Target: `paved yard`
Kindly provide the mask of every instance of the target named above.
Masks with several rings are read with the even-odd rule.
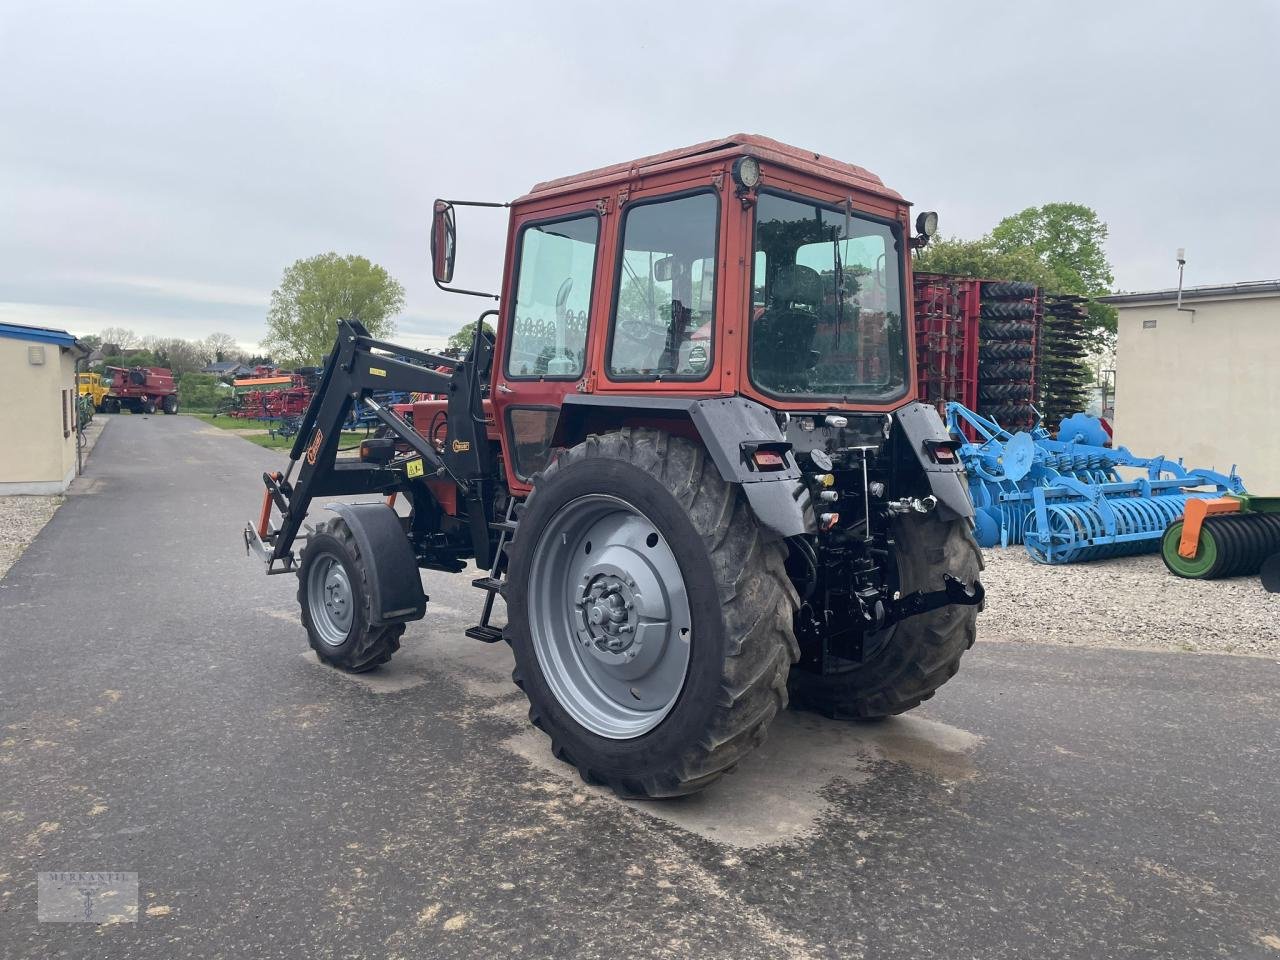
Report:
[[[480,599],[464,577],[427,576],[432,603],[390,668],[358,680],[321,667],[307,654],[289,577],[268,578],[243,554],[239,530],[258,508],[261,472],[283,457],[188,417],[119,417],[104,437],[80,486],[0,584],[0,956],[15,957],[558,957],[893,958],[1177,957],[1280,958],[1280,666],[1274,659],[979,642],[956,679],[920,712],[876,725],[838,724],[796,713],[781,718],[764,750],[703,795],[667,804],[628,804],[588,787],[550,757],[509,680],[509,652],[462,639]],[[138,922],[108,925],[36,923],[36,871],[136,870],[142,894]]]

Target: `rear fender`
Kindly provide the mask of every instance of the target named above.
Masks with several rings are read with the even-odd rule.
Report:
[[[370,595],[371,625],[376,626],[420,620],[425,614],[426,597],[423,591],[416,557],[397,514],[384,503],[331,504],[326,508],[338,514],[346,522],[367,565]]]
[[[923,403],[913,403],[895,411],[895,418],[906,446],[924,474],[932,493],[938,500],[939,515],[945,520],[974,517],[974,508],[969,492],[965,473],[957,455],[951,462],[937,462],[934,452],[938,446],[954,447],[954,440],[934,406]]]
[[[769,408],[741,397],[690,398],[670,397],[643,398],[572,394],[565,397],[552,439],[552,447],[567,447],[581,442],[587,435],[627,427],[650,427],[700,440],[724,481],[740,485],[763,529],[780,538],[813,532],[808,493],[794,455]],[[761,444],[784,455],[785,469],[763,472],[756,468],[752,455]]]

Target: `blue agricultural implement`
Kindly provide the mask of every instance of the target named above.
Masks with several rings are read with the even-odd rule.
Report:
[[[946,405],[948,429],[960,442],[957,452],[966,470],[975,512],[976,535],[982,547],[1024,543],[1030,556],[1041,563],[1059,564],[1156,551],[1167,526],[1182,516],[1187,500],[1243,493],[1243,483],[1233,470],[1228,476],[1208,469],[1189,470],[1180,462],[1161,457],[1139,458],[1123,447],[1111,448],[1082,441],[1081,436],[1101,437],[1101,426],[1095,430],[1077,415],[1065,421],[1059,434],[1077,438],[1058,441],[1038,422],[1030,432],[1009,433],[994,422],[955,402]],[[1140,475],[1126,480],[1121,467]]]

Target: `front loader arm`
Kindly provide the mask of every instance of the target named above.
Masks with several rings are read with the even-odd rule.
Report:
[[[302,419],[285,473],[263,474],[267,489],[258,525],[245,530],[246,545],[256,546],[267,561],[269,573],[287,573],[295,568],[293,548],[313,499],[319,497],[386,492],[400,483],[403,476],[397,465],[336,460],[343,426],[355,404],[365,406],[424,461],[425,473],[452,478],[470,503],[478,499],[471,488],[490,473],[487,446],[474,436],[477,418],[473,415],[477,370],[474,360],[462,361],[376,340],[357,320],[339,320],[338,335],[315,392]],[[372,399],[371,393],[384,390],[444,394],[449,397],[449,432],[457,441],[443,454],[395,413]],[[269,522],[272,505],[281,511],[280,525],[272,530]],[[449,373],[440,372],[437,367],[451,368]],[[482,508],[480,520],[488,527]]]

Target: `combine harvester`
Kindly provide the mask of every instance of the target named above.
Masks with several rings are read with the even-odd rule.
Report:
[[[1063,421],[1056,441],[1038,421],[1031,431],[1013,434],[959,403],[951,402],[946,407],[948,429],[961,442],[957,452],[968,474],[979,543],[985,547],[1024,543],[1031,558],[1045,564],[1061,564],[1158,551],[1167,526],[1182,517],[1187,501],[1243,493],[1244,485],[1233,469],[1229,476],[1207,469],[1187,470],[1180,461],[1137,457],[1127,449],[1102,446],[1107,434],[1098,420],[1078,414]],[[1146,476],[1126,481],[1119,468],[1145,472]]]

